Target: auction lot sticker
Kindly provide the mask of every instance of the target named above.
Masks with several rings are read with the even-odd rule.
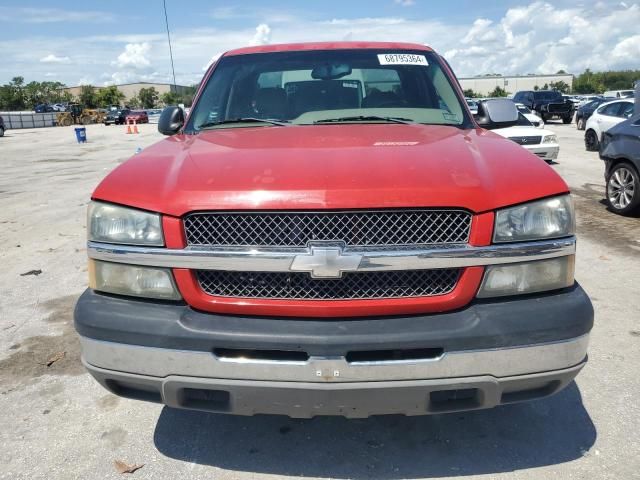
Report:
[[[415,65],[428,66],[427,58],[423,55],[400,53],[388,53],[386,54],[378,54],[378,60],[381,65]]]

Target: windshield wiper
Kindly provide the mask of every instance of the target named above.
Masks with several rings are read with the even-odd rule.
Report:
[[[197,127],[199,129],[204,129],[214,127],[219,125],[239,123],[252,123],[250,122],[267,123],[272,125],[283,126],[289,126],[288,122],[270,119],[264,119],[252,117],[241,117],[239,118],[222,120],[218,121],[206,122],[202,124]]]
[[[351,116],[318,120],[313,122],[315,124],[330,123],[334,123],[356,121],[384,121],[393,123],[408,124],[412,124],[417,123],[409,118],[366,115],[367,116],[361,115],[363,116]]]

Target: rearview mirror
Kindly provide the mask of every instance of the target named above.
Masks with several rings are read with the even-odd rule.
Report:
[[[325,64],[314,67],[311,73],[311,77],[314,79],[329,80],[338,79],[348,75],[352,73],[352,67],[348,64]]]
[[[174,135],[181,129],[184,124],[184,113],[181,107],[171,106],[165,108],[161,113],[158,124],[158,131],[164,135]]]
[[[509,99],[493,99],[484,101],[478,103],[478,112],[475,116],[478,125],[486,129],[507,128],[518,124],[519,117],[519,113],[513,101]]]

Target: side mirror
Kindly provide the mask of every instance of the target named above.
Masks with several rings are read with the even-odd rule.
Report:
[[[519,113],[513,101],[509,99],[493,99],[480,102],[478,106],[478,113],[475,118],[479,126],[488,129],[507,128],[518,124],[519,118]]]
[[[181,129],[184,124],[184,111],[179,107],[175,106],[171,106],[163,109],[158,122],[158,131],[165,135],[174,135]]]

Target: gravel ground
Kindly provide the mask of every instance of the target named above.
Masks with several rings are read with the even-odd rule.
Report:
[[[91,191],[106,173],[131,155],[160,138],[153,125],[141,125],[141,135],[125,135],[123,127],[88,126],[88,144],[76,145],[72,127],[9,131],[0,143],[0,372],[0,479],[70,479],[119,478],[113,461],[145,465],[131,476],[145,478],[269,478],[287,476],[315,478],[412,478],[467,477],[532,479],[537,478],[640,478],[640,383],[637,372],[640,365],[640,297],[637,283],[640,278],[640,219],[613,216],[603,204],[603,165],[595,153],[584,152],[581,133],[574,126],[553,123],[548,126],[558,134],[561,147],[559,159],[553,167],[567,180],[576,198],[579,239],[576,276],[593,300],[597,316],[590,347],[590,361],[572,386],[550,399],[478,412],[411,418],[394,416],[357,420],[330,418],[298,420],[272,416],[236,417],[183,411],[114,397],[92,380],[79,364],[79,345],[72,326],[72,305],[86,285],[85,210]]]

